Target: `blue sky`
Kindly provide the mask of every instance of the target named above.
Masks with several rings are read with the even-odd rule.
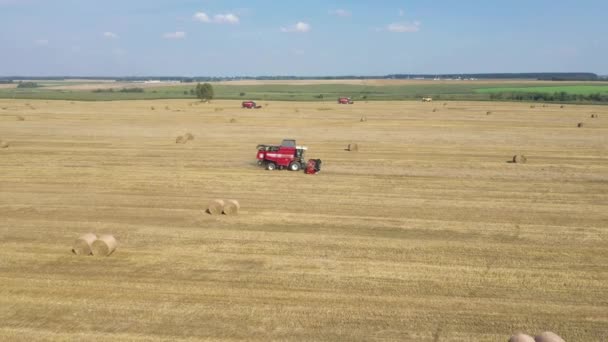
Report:
[[[151,75],[207,76],[262,75],[380,75],[396,73],[556,72],[585,71],[608,75],[608,1],[592,0],[569,1],[527,0],[491,1],[323,1],[319,0],[251,1],[224,0],[0,0],[0,75],[144,76]]]

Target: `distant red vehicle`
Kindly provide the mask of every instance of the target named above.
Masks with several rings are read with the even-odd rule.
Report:
[[[257,148],[258,152],[257,153],[258,164],[269,170],[282,169],[286,168],[292,171],[298,171],[304,169],[307,174],[315,174],[320,171],[321,161],[312,159],[307,161],[306,163],[304,154],[307,149],[305,146],[297,146],[295,140],[289,139],[284,139],[281,145],[258,145]]]
[[[261,108],[261,106],[259,106],[253,101],[243,101],[242,104],[242,108],[255,109]]]
[[[339,98],[338,99],[338,104],[352,104],[354,103],[351,98],[345,97],[341,97]]]

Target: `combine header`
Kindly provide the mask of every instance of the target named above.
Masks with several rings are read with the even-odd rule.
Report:
[[[284,139],[280,145],[266,145],[262,144],[257,146],[257,153],[258,165],[262,166],[268,170],[283,169],[287,169],[293,171],[297,171],[304,169],[306,174],[315,174],[321,171],[321,159],[310,159],[306,162],[304,154],[308,147],[296,145],[296,141],[291,139]]]

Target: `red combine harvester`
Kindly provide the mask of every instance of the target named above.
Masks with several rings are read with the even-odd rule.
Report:
[[[341,97],[339,98],[338,99],[338,104],[352,104],[354,103],[352,99],[347,97]]]
[[[297,146],[295,140],[289,139],[284,139],[280,145],[264,145],[262,144],[257,146],[257,153],[258,165],[262,166],[268,170],[283,169],[287,168],[292,171],[298,171],[304,168],[306,174],[315,174],[320,172],[321,164],[321,159],[311,159],[305,162],[304,154],[308,147],[302,146]]]
[[[242,104],[242,108],[255,109],[261,108],[261,106],[259,106],[253,101],[243,101]]]

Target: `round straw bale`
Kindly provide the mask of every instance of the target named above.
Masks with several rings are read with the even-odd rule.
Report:
[[[0,140],[0,148],[7,148],[11,145],[6,141]]]
[[[72,253],[76,255],[92,255],[92,244],[97,240],[97,236],[92,233],[89,233],[82,235],[77,239],[73,243]]]
[[[552,332],[546,331],[548,332],[544,332],[539,335],[535,336],[535,341],[538,342],[564,342],[566,341],[556,334]]]
[[[178,136],[176,139],[176,144],[185,143],[187,140],[182,136]]]
[[[230,123],[235,123],[238,121],[234,118],[231,118],[230,121]]]
[[[113,235],[103,235],[93,242],[92,247],[92,251],[93,255],[98,256],[108,256],[112,254],[115,250],[117,246],[117,242]]]
[[[487,115],[493,114],[492,113],[491,111],[487,111],[486,114]]]
[[[184,136],[184,139],[188,141],[189,140],[194,140],[194,136],[190,133],[186,133]]]
[[[357,143],[352,143],[348,145],[347,150],[350,151],[358,151],[359,148]]]
[[[207,209],[207,213],[211,214],[212,215],[221,215],[225,204],[223,200],[219,199],[217,199],[209,202]]]
[[[591,118],[598,118],[598,114],[591,114]]]
[[[514,155],[512,161],[514,163],[525,163],[527,162],[527,158],[523,155]]]
[[[223,214],[228,216],[232,216],[237,215],[240,208],[240,203],[236,200],[227,200],[223,208]]]
[[[562,108],[562,109],[566,107],[563,105],[561,105],[560,108]]]
[[[522,333],[516,333],[509,338],[508,342],[535,342],[533,337],[532,337],[529,335]]]
[[[23,116],[19,115],[16,116],[16,117],[18,121],[24,121],[25,119]]]
[[[579,122],[577,125],[577,127],[581,128],[582,126],[583,128],[584,124],[583,122]]]

